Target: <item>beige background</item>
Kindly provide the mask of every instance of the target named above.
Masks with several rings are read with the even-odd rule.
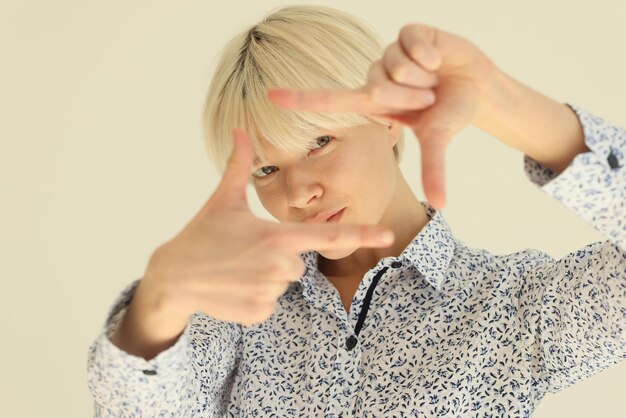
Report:
[[[106,313],[115,297],[131,280],[142,276],[151,251],[183,227],[214,190],[219,178],[205,156],[200,129],[200,115],[204,97],[220,47],[240,30],[262,18],[266,12],[286,1],[209,1],[1,1],[0,6],[0,142],[0,178],[2,183],[0,325],[2,336],[0,359],[0,417],[86,417],[92,414],[85,373],[87,348],[100,332]],[[371,2],[345,1],[334,5],[370,21],[390,44],[403,24],[411,22],[429,23],[472,40],[510,75],[557,100],[576,103],[618,125],[626,126],[626,61],[624,51],[626,5],[617,1],[573,2],[569,0],[483,1],[382,1]],[[502,253],[533,247],[558,257],[604,237],[572,212],[537,189],[524,175],[521,154],[471,126],[450,145],[447,160],[448,207],[442,211],[458,237],[470,245]],[[625,417],[623,393],[626,380],[626,363],[622,363],[555,395],[548,395],[536,411],[535,417]],[[417,195],[422,199],[418,145],[410,134],[402,167]],[[251,188],[249,194],[255,213],[269,220]]]

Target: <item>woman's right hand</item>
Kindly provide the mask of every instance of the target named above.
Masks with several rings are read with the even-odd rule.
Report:
[[[139,284],[126,316],[135,315],[128,321],[135,322],[135,333],[126,332],[128,338],[137,333],[153,343],[171,341],[180,335],[192,313],[201,311],[217,319],[250,325],[262,322],[269,318],[275,310],[277,300],[283,295],[292,281],[297,281],[306,271],[299,253],[304,251],[361,247],[388,247],[394,240],[380,241],[379,234],[390,229],[380,226],[328,223],[315,224],[279,223],[262,220],[253,215],[248,206],[245,189],[250,177],[254,153],[248,135],[242,129],[234,129],[234,148],[221,182],[209,200],[179,234],[156,249],[150,259],[145,275]]]

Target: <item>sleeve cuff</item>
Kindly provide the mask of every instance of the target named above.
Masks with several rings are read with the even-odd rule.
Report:
[[[582,166],[598,164],[604,169],[608,171],[614,170],[623,166],[626,137],[625,131],[608,123],[603,119],[590,113],[577,105],[564,103],[575,112],[581,122],[584,134],[584,142],[591,151],[577,155],[566,169],[559,176],[550,169],[541,164],[528,155],[524,154],[524,167],[527,177],[535,184],[541,187],[557,177],[560,177],[573,167],[573,171],[581,170]]]
[[[600,232],[623,249],[626,247],[626,228],[624,228],[624,203],[626,199],[626,183],[623,167],[626,150],[626,130],[613,125],[575,105],[566,103],[577,115],[583,127],[585,143],[591,151],[576,155],[568,167],[558,175],[527,155],[524,155],[524,169],[528,178],[545,192],[559,201],[584,219]]]
[[[109,367],[113,369],[118,369],[126,373],[141,373],[147,377],[153,374],[161,375],[171,370],[180,371],[187,362],[191,320],[189,321],[182,334],[174,345],[163,351],[153,358],[149,360],[125,352],[112,343],[111,336],[115,332],[126,312],[141,279],[137,279],[125,288],[115,301],[106,318],[104,328],[92,346],[92,351],[97,352],[99,361],[103,363],[103,367]]]

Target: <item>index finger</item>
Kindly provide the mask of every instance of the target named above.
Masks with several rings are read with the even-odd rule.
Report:
[[[320,112],[355,112],[364,114],[381,113],[380,105],[376,105],[372,99],[373,92],[369,89],[362,87],[357,89],[317,89],[311,90],[276,88],[270,88],[268,91],[268,98],[272,103],[285,108],[297,110],[304,110]]]
[[[306,224],[289,223],[280,225],[274,243],[286,250],[294,252],[300,252],[314,250],[329,250],[359,247],[387,247],[394,241],[395,237],[389,228],[381,226],[346,224],[336,225],[329,223]],[[384,239],[387,233],[388,238]]]

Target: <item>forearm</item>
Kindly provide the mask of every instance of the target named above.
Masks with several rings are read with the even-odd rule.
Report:
[[[576,155],[590,151],[584,142],[584,133],[577,116],[569,107],[542,94],[522,84],[498,69],[495,73],[491,91],[488,95],[488,105],[482,115],[478,115],[475,125],[505,143],[520,151],[559,174],[568,166]]]
[[[148,313],[151,309],[144,293],[145,289],[140,283],[130,304],[116,331],[111,337],[111,342],[123,351],[133,355],[142,357],[147,360],[153,359],[156,355],[174,345],[184,330],[186,323],[173,323],[174,318],[170,316],[166,319],[157,321],[153,318],[149,321],[150,317],[156,315]]]

